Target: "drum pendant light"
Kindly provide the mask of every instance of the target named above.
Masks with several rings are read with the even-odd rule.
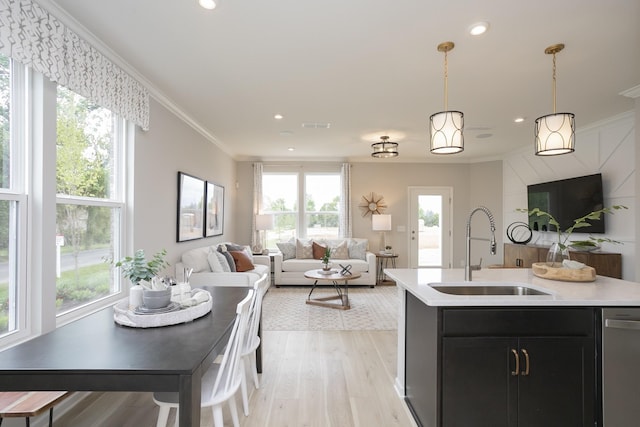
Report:
[[[447,53],[455,47],[454,43],[449,41],[441,43],[437,47],[437,51],[445,53],[444,66],[444,111],[436,113],[430,116],[430,152],[436,154],[454,154],[464,151],[464,139],[463,135],[464,119],[463,113],[459,111],[447,111],[448,107],[448,60]]]
[[[556,53],[560,52],[564,48],[564,44],[556,44],[546,48],[544,53],[553,55],[553,85],[552,89],[553,103],[553,113],[539,117],[535,122],[535,154],[541,156],[546,156],[566,154],[574,151],[575,137],[575,115],[572,113],[556,113]]]

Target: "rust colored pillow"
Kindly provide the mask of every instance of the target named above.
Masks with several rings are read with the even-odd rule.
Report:
[[[313,258],[318,260],[322,259],[324,255],[326,250],[326,246],[321,245],[317,243],[314,241],[312,244]]]
[[[243,272],[252,270],[255,268],[248,255],[243,251],[229,251],[229,252],[233,258],[236,268],[236,272]]]

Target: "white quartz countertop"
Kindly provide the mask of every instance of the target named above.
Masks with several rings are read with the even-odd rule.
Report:
[[[640,283],[626,281],[597,275],[595,282],[569,282],[550,280],[534,276],[531,269],[519,268],[483,269],[479,271],[473,271],[473,279],[471,284],[498,284],[502,282],[521,285],[544,291],[552,295],[532,295],[512,296],[480,295],[466,296],[441,293],[432,288],[430,284],[438,283],[469,284],[469,282],[464,283],[464,269],[428,269],[384,269],[386,275],[395,280],[398,286],[405,289],[430,306],[597,306],[601,307],[614,306],[640,306]]]

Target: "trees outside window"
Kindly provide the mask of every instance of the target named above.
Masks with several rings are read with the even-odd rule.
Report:
[[[122,210],[122,200],[117,171],[119,167],[120,140],[119,136],[120,120],[110,111],[63,87],[58,86],[57,111],[56,179],[57,187],[57,230],[60,260],[56,284],[58,313],[62,313],[119,291],[119,276],[112,276],[110,266],[103,260],[113,256],[118,247]]]
[[[333,239],[339,237],[340,174],[336,172],[323,173],[319,172],[295,173],[285,173],[270,172],[263,174],[263,213],[274,214],[274,228],[266,232],[267,248],[276,249],[275,243],[293,238]],[[300,205],[299,200],[305,202]]]

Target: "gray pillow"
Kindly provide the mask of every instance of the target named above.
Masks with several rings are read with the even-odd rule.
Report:
[[[227,251],[240,251],[244,250],[245,247],[242,245],[240,245],[232,243],[227,243],[223,245],[226,246]],[[222,245],[221,243],[220,247]]]
[[[227,261],[223,254],[215,250],[211,249],[208,255],[208,262],[213,272],[231,272]]]
[[[228,251],[226,245],[222,244],[218,246],[217,251],[223,255],[226,259],[230,269],[230,272],[236,272],[235,263],[235,262],[232,256]]]
[[[349,254],[349,259],[357,259],[366,260],[367,241],[362,241],[360,242],[352,240],[349,244],[348,248]]]
[[[282,252],[283,256],[283,260],[293,259],[296,258],[296,244],[291,242],[277,242],[276,244],[279,250]]]

